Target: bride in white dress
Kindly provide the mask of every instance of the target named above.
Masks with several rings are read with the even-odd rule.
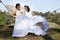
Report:
[[[28,22],[29,28],[29,33],[34,33],[36,35],[42,35],[42,36],[46,35],[46,31],[48,30],[48,23],[46,19],[44,17],[35,15],[35,14],[30,13],[32,12],[28,12],[30,11],[29,6],[24,5],[26,6],[24,6],[26,13],[26,15],[29,19],[29,24]]]
[[[13,35],[11,36],[16,37],[23,37],[27,35],[29,31],[28,25],[26,24],[30,21],[27,20],[30,19],[26,16],[24,14],[20,9],[20,4],[16,4],[16,9],[11,13],[11,17],[12,16],[16,18],[15,21],[15,25],[14,26]],[[16,16],[13,15],[16,14]]]

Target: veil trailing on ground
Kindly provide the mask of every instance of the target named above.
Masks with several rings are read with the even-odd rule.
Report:
[[[0,0],[0,4],[1,2],[6,8],[9,12],[10,12],[15,9],[15,7],[11,5],[7,5],[5,4]]]

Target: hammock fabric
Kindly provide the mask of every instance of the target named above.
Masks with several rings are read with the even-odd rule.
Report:
[[[15,7],[11,5],[7,5],[5,4],[0,0],[0,4],[1,3],[6,7],[9,12],[10,12],[15,9]]]
[[[0,3],[2,3],[10,13],[11,12],[15,9],[15,7],[11,5],[7,5],[5,4],[0,0]],[[22,10],[24,10],[22,6],[21,9]]]

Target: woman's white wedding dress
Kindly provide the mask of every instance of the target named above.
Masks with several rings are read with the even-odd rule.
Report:
[[[27,25],[29,21],[27,20],[30,19],[26,16],[18,16],[23,12],[19,11],[16,13],[16,18],[14,27],[13,34],[12,36],[15,37],[23,37],[27,35],[29,31],[28,25]]]

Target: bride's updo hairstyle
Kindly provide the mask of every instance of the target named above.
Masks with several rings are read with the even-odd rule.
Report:
[[[29,12],[30,10],[29,6],[25,5],[24,7],[28,9],[25,10]]]

